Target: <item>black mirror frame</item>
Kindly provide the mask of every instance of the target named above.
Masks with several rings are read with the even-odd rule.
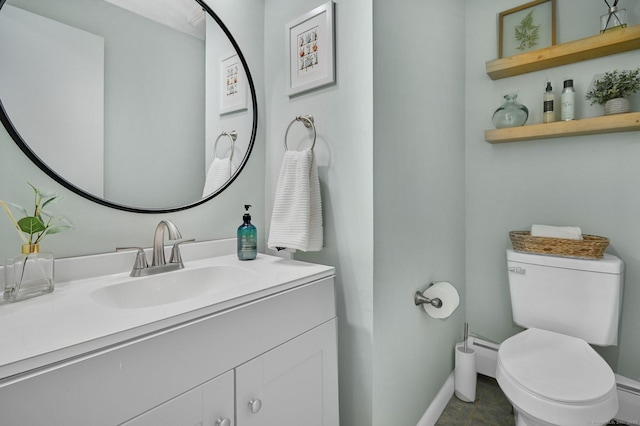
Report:
[[[249,68],[240,48],[230,32],[223,22],[203,0],[194,0],[214,19],[226,35],[236,51],[245,70],[251,96],[251,102],[253,110],[253,118],[251,134],[247,150],[240,165],[234,174],[224,185],[208,196],[197,201],[183,206],[163,208],[141,208],[119,204],[100,198],[81,189],[62,177],[45,164],[31,149],[24,140],[9,118],[0,98],[0,120],[11,137],[26,156],[44,172],[55,181],[71,191],[84,198],[101,205],[119,210],[136,213],[158,214],[175,212],[190,209],[211,200],[231,185],[244,168],[252,151],[256,136],[258,119],[257,99],[254,83]],[[0,0],[0,11],[4,5],[7,0]]]

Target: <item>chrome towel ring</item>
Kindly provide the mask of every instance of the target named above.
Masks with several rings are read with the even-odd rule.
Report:
[[[287,140],[288,133],[292,125],[296,122],[302,122],[306,128],[311,128],[313,132],[313,140],[311,150],[313,150],[315,146],[316,140],[316,131],[314,123],[314,118],[310,115],[306,115],[302,116],[296,116],[294,120],[292,120],[288,126],[286,131],[284,140],[285,150],[288,151]]]
[[[237,132],[234,130],[230,132],[224,131],[218,136],[214,144],[214,158],[219,158],[217,154],[217,148],[219,140],[224,136],[226,136],[230,139],[231,143],[231,149],[230,160],[232,160],[235,149],[235,142],[237,139]]]

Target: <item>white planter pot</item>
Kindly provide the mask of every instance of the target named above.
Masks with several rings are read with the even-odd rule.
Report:
[[[612,99],[606,102],[604,106],[604,114],[607,115],[626,113],[630,112],[630,103],[628,99],[624,98],[615,98],[617,99]]]

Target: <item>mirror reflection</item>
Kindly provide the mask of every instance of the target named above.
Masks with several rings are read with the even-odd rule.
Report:
[[[7,0],[4,4],[0,1],[0,61],[4,64],[0,79],[0,98],[5,114],[5,126],[24,151],[45,171],[88,198],[118,208],[136,211],[171,211],[195,205],[223,190],[241,170],[250,153],[255,131],[255,96],[239,51],[215,18],[195,0]]]

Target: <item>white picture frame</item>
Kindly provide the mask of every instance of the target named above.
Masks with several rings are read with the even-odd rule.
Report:
[[[335,83],[334,4],[332,0],[322,5],[288,23],[286,28],[287,51],[289,59],[289,75],[287,92],[290,97],[324,86]]]
[[[246,74],[242,62],[237,54],[234,52],[220,57],[220,98],[219,113],[220,115],[248,109],[248,88]]]

